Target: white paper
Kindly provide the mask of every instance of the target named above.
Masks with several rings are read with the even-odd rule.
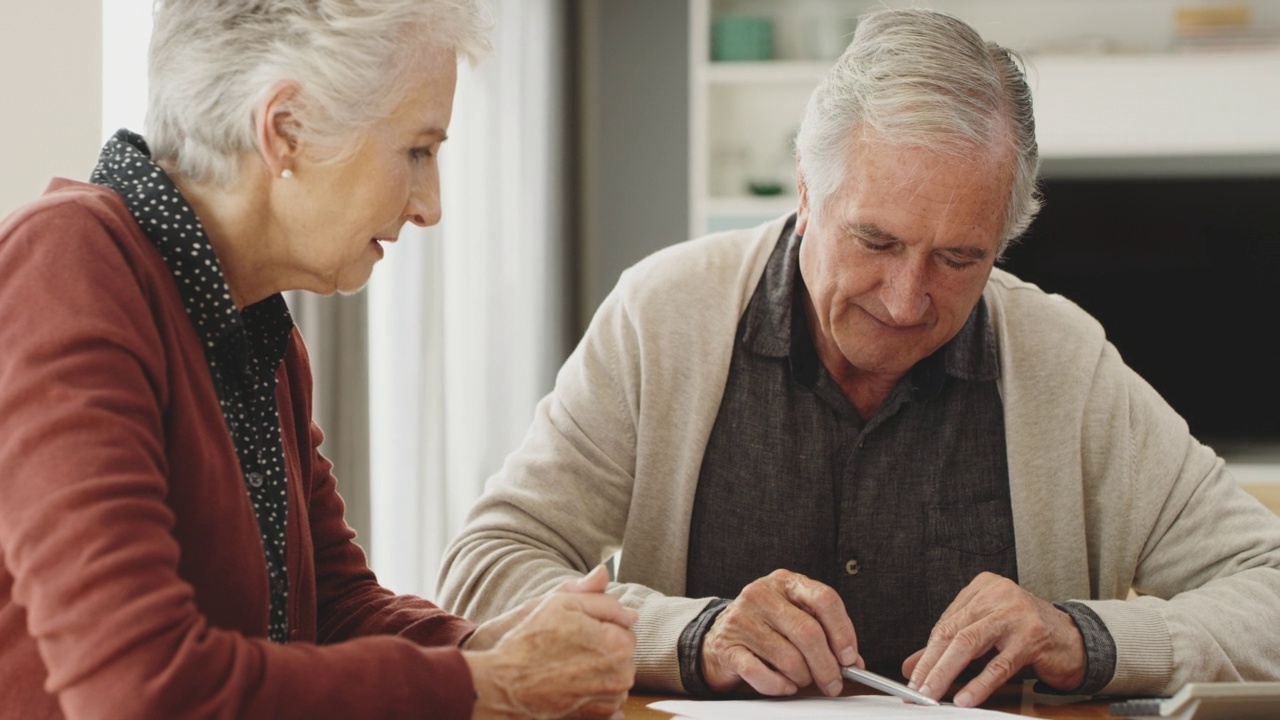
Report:
[[[974,708],[961,708],[953,705],[927,706],[912,704],[894,697],[875,695],[857,695],[842,697],[804,697],[770,698],[751,700],[667,700],[651,703],[648,707],[692,720],[777,720],[876,719],[895,720],[915,718],[962,718],[970,720],[985,718],[1009,719],[1009,714]]]

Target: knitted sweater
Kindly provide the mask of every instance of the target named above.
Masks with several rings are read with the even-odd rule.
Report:
[[[1185,422],[1148,384],[1126,366],[1098,323],[1076,305],[996,269],[984,292],[997,338],[1019,577],[1021,587],[1049,601],[1083,600],[1102,618],[1116,642],[1117,668],[1105,694],[1170,693],[1186,682],[1280,678],[1280,519],[1239,488],[1215,453],[1192,437]],[[439,594],[444,607],[481,621],[574,577],[621,550],[615,595],[638,611],[637,686],[665,692],[682,692],[676,650],[680,631],[710,600],[684,598],[689,521],[706,444],[719,409],[738,323],[786,219],[781,218],[753,229],[721,233],[666,248],[627,270],[560,371],[553,391],[539,403],[525,440],[496,473],[446,554]]]

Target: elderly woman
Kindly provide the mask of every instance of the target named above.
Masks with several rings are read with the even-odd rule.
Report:
[[[633,614],[602,593],[608,577],[602,572],[478,628],[420,598],[395,595],[378,585],[343,518],[343,507],[311,417],[311,381],[306,353],[280,293],[293,288],[325,293],[358,290],[405,222],[429,226],[441,218],[436,155],[447,134],[459,58],[473,60],[487,50],[486,23],[473,0],[162,0],[156,4],[146,139],[123,130],[106,144],[89,184],[56,178],[44,196],[0,224],[0,640],[0,717],[306,717],[611,716],[632,684]]]

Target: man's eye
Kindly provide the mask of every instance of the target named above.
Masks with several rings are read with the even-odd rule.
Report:
[[[416,161],[419,161],[434,156],[434,153],[431,148],[423,147],[421,148],[415,148],[410,151],[411,158]]]

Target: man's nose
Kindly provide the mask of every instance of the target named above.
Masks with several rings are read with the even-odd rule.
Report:
[[[931,300],[927,285],[927,270],[923,263],[904,260],[890,274],[885,285],[882,301],[893,322],[898,325],[910,325],[920,321],[929,307]]]

